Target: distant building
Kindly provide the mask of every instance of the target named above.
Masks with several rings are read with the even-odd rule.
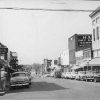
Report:
[[[81,51],[87,48],[91,48],[92,44],[92,35],[90,34],[75,34],[69,38],[68,41],[69,55],[69,65],[72,66],[76,65],[77,61],[76,57],[81,56],[83,56],[83,51]]]
[[[45,73],[48,73],[50,71],[50,67],[52,62],[52,60],[46,59],[44,59],[44,62],[43,66],[44,64]]]
[[[68,65],[68,54],[67,50],[66,50],[62,52],[60,56],[61,58],[61,65],[64,66]]]

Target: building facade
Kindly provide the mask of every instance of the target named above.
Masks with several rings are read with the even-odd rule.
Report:
[[[83,50],[87,48],[91,48],[92,44],[92,35],[90,34],[76,34],[72,36],[68,39],[69,56],[69,65],[72,66],[76,65],[76,64],[80,62],[77,62],[83,59]]]
[[[51,65],[52,61],[53,60],[45,59],[44,58],[44,62],[43,66],[44,64],[44,69],[42,70],[45,70],[45,74],[46,73],[50,72],[50,67],[52,64]]]
[[[100,57],[100,7],[99,7],[91,13],[90,16],[92,20],[93,33],[92,36],[93,37],[92,42],[93,56],[94,58],[99,57]]]

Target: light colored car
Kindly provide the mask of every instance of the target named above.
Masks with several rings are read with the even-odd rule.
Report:
[[[11,87],[18,86],[24,86],[29,87],[30,85],[30,80],[27,74],[27,72],[16,72],[11,75],[11,80],[10,85]]]
[[[71,72],[71,79],[75,79],[78,73],[76,72]]]
[[[94,74],[91,72],[87,72],[86,75],[86,81],[94,81]]]
[[[66,78],[66,72],[63,72],[61,76],[62,78]]]
[[[66,72],[65,77],[65,78],[69,79],[71,77],[71,73],[70,72]]]
[[[85,80],[85,72],[83,71],[79,71],[78,74],[77,74],[75,79],[78,80]]]
[[[98,82],[99,81],[100,83],[100,73],[94,73],[94,82]]]

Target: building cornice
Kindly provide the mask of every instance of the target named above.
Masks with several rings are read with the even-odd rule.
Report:
[[[100,6],[89,15],[91,18],[97,14],[99,11],[100,13]]]

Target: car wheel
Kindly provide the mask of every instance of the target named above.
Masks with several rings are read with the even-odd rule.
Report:
[[[88,82],[88,79],[86,79],[86,82]]]
[[[29,84],[30,85],[32,85],[31,81]]]
[[[30,87],[29,83],[27,86],[26,84],[26,88],[29,88]]]
[[[95,84],[97,81],[97,79],[95,77],[94,80]]]

